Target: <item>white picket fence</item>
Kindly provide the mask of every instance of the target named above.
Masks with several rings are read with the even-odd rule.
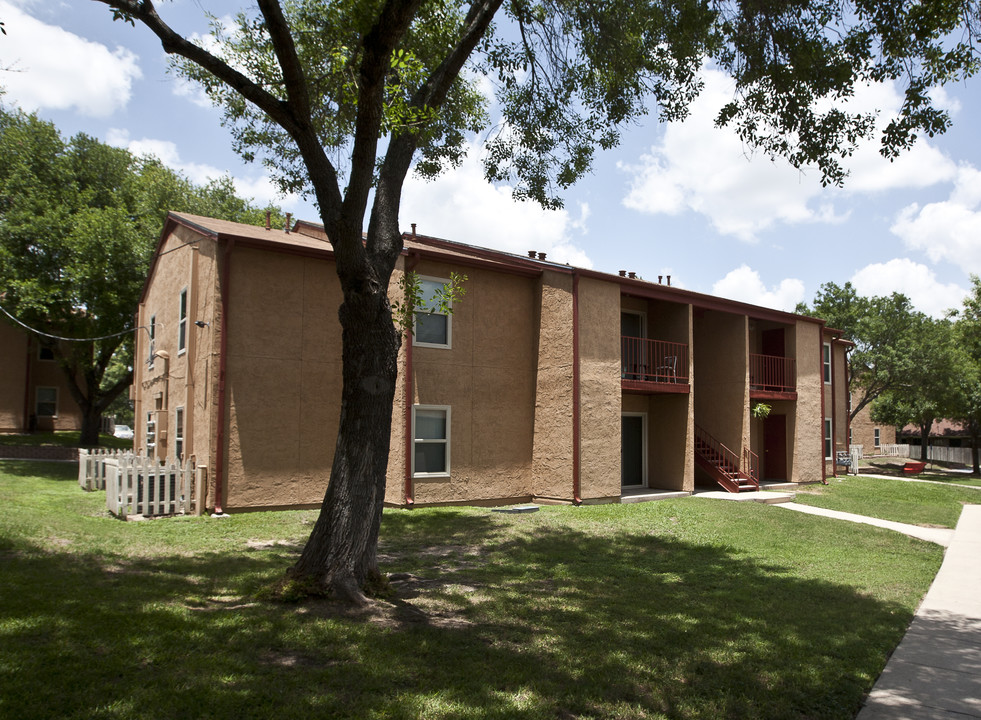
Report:
[[[852,444],[849,449],[852,454],[857,453],[858,459],[866,457],[886,456],[905,457],[909,457],[909,445],[905,444],[883,444],[878,448],[874,448],[870,455],[866,455],[864,445],[860,444]]]
[[[203,468],[196,468],[189,460],[182,466],[173,461],[165,465],[130,452],[92,450],[79,450],[79,485],[86,490],[105,490],[107,509],[121,518],[131,515],[152,516],[187,514],[199,515],[203,512],[204,486]]]
[[[928,449],[928,460],[938,462],[944,462],[968,466],[972,465],[972,448],[939,446],[930,445]],[[919,459],[920,455],[920,446],[911,446],[907,444],[884,444],[872,455],[903,457]],[[859,458],[865,457],[863,445],[851,445],[851,452],[857,451]]]

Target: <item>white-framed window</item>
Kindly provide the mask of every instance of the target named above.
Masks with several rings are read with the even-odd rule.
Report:
[[[422,299],[420,306],[415,309],[413,344],[417,346],[441,348],[448,349],[452,347],[452,328],[451,315],[435,311],[435,299],[444,286],[451,282],[447,279],[419,276],[419,285]]]
[[[187,330],[187,288],[183,288],[180,293],[179,305],[178,336],[178,354],[182,353],[186,350]]]
[[[826,460],[831,460],[833,457],[833,443],[832,428],[833,426],[831,418],[825,418],[824,423],[824,454]]]
[[[831,384],[832,380],[832,360],[831,343],[823,343],[823,368],[824,384]]]
[[[37,386],[36,390],[35,401],[35,413],[36,417],[57,417],[58,397],[58,389],[54,387]]]
[[[184,407],[176,407],[175,412],[174,441],[174,447],[175,457],[178,462],[182,461],[183,457],[184,431]]]
[[[150,318],[148,331],[149,339],[149,352],[148,367],[152,370],[154,366],[155,352],[156,318],[156,315],[152,315]]]
[[[156,444],[156,427],[155,416],[153,412],[146,412],[145,448],[147,457],[153,457],[155,452]]]
[[[881,446],[881,428],[874,428],[874,447],[878,450]]]
[[[416,405],[413,409],[412,421],[413,429],[412,477],[447,477],[450,473],[450,440],[451,410],[450,406]]]

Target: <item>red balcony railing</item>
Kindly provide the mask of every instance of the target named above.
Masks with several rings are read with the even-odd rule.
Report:
[[[776,392],[796,392],[796,377],[795,362],[793,358],[754,354],[750,354],[750,385],[752,390]]]
[[[622,358],[621,379],[645,382],[673,384],[687,384],[689,380],[688,375],[689,362],[687,344],[640,338],[621,336]]]

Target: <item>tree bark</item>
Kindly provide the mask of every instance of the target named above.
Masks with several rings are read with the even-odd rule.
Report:
[[[920,460],[924,462],[928,461],[929,433],[932,426],[932,420],[926,424],[920,423],[921,437],[921,453]]]
[[[348,602],[366,603],[363,589],[381,581],[376,550],[384,498],[400,335],[393,323],[385,283],[372,283],[373,287],[347,291],[339,313],[343,336],[342,370],[343,380],[340,424],[331,474],[319,517],[299,559],[287,575],[303,586],[303,592],[332,595]]]
[[[83,447],[99,446],[99,438],[101,427],[101,421],[102,417],[101,412],[92,407],[82,407],[82,424],[79,445]]]

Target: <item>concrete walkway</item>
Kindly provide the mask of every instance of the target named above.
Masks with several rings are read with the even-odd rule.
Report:
[[[948,547],[942,566],[916,614],[903,640],[894,652],[874,686],[856,720],[970,720],[981,717],[981,505],[965,505]]]
[[[832,510],[791,502],[786,502],[776,506],[805,513],[825,516],[848,521],[876,526],[892,530],[923,540],[939,544],[947,548],[955,534],[955,530],[944,528],[931,528],[896,522],[850,513]]]

